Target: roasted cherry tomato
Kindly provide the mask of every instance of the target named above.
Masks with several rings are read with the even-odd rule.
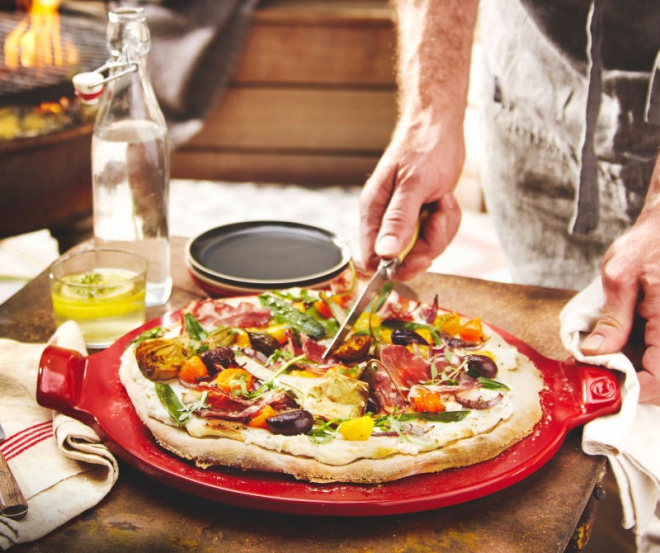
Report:
[[[461,326],[461,321],[460,316],[455,313],[452,313],[441,318],[439,325],[441,331],[452,336],[458,335],[459,330]]]
[[[425,388],[420,387],[417,391],[415,396],[412,399],[414,409],[418,412],[433,413],[437,413],[445,411],[446,409],[439,396]]]
[[[366,335],[351,335],[334,351],[334,356],[344,362],[357,362],[368,354],[372,341],[370,336]]]
[[[215,379],[216,385],[219,389],[227,393],[234,394],[239,394],[250,390],[253,382],[253,376],[243,369],[237,368],[229,368],[220,372]]]
[[[256,332],[248,331],[249,340],[253,349],[262,353],[267,356],[271,355],[278,349],[280,345],[277,339],[273,335],[262,332]]]
[[[291,328],[288,324],[282,323],[283,324],[273,325],[262,329],[262,333],[263,332],[275,338],[277,342],[281,345],[286,344],[288,340],[288,336],[287,331]]]
[[[345,440],[354,441],[366,441],[371,435],[375,425],[374,420],[369,416],[366,415],[358,418],[345,421],[340,424],[338,428],[339,432]]]
[[[327,319],[333,318],[333,314],[327,304],[322,299],[318,299],[320,300],[315,301],[313,305],[317,312],[323,317]]]
[[[179,378],[185,382],[190,383],[198,382],[199,379],[208,376],[208,369],[200,356],[195,355],[186,360],[186,361],[179,370],[178,374]]]
[[[482,327],[481,319],[478,317],[468,321],[460,327],[458,334],[460,338],[466,341],[476,343],[481,342],[485,340]]]
[[[248,423],[248,427],[262,428],[267,430],[269,429],[266,420],[271,417],[277,415],[277,411],[269,405],[265,405],[253,416],[251,418]]]

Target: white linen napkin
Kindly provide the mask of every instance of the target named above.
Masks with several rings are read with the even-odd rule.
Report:
[[[0,447],[28,503],[28,513],[23,520],[14,520],[0,516],[0,548],[4,550],[15,544],[33,541],[45,535],[101,501],[116,482],[118,471],[117,461],[90,427],[65,415],[43,408],[36,403],[36,387],[39,362],[46,344],[28,344],[0,338],[0,421],[7,437]],[[67,322],[59,328],[48,343],[87,354],[81,331],[75,323]]]
[[[580,342],[593,328],[600,315],[604,299],[601,281],[598,277],[586,288],[569,301],[560,314],[560,333],[564,347],[579,361],[594,365],[600,365],[622,373],[622,407],[619,413],[598,418],[586,424],[583,433],[582,447],[586,454],[606,456],[619,486],[623,511],[623,527],[632,529],[638,537],[638,551],[659,551],[660,523],[658,516],[658,502],[660,498],[660,406],[638,404],[639,382],[633,365],[623,353],[585,357],[580,350]]]

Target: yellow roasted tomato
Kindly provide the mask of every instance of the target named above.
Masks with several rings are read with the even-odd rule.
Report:
[[[374,421],[371,416],[366,415],[358,418],[345,421],[339,425],[338,430],[345,440],[354,441],[366,441],[372,434],[374,427]]]

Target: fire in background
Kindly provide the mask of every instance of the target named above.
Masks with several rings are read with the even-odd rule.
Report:
[[[73,95],[73,88],[69,87],[71,77],[81,70],[81,57],[78,48],[62,29],[62,19],[60,13],[61,0],[16,0],[14,13],[5,12],[5,25],[11,22],[12,27],[4,34],[2,64],[0,68],[0,79],[15,83],[18,91],[6,96],[11,99],[7,102],[0,95],[0,140],[10,140],[39,136],[93,121],[95,110],[80,103]],[[38,99],[40,87],[44,92],[43,96],[52,96],[52,91],[67,88],[67,93],[56,98],[49,97],[45,102]],[[19,87],[27,89],[33,101],[27,104],[15,100],[26,96]]]
[[[26,14],[17,26],[6,38],[3,46],[5,63],[5,67],[9,70],[15,70],[20,67],[39,68],[52,66],[59,67],[76,67],[79,62],[78,52],[74,44],[62,36],[60,29],[60,22],[59,7],[62,0],[20,0],[16,3],[25,10]]]

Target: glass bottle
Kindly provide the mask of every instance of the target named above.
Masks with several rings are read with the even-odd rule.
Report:
[[[106,65],[110,70],[97,115],[92,139],[93,217],[95,242],[97,246],[114,247],[135,252],[145,256],[149,263],[146,300],[148,306],[165,304],[170,296],[172,284],[170,269],[170,250],[168,220],[169,198],[169,153],[166,122],[156,98],[147,69],[147,55],[151,46],[150,35],[143,8],[120,8],[108,12],[107,43],[112,58]]]

